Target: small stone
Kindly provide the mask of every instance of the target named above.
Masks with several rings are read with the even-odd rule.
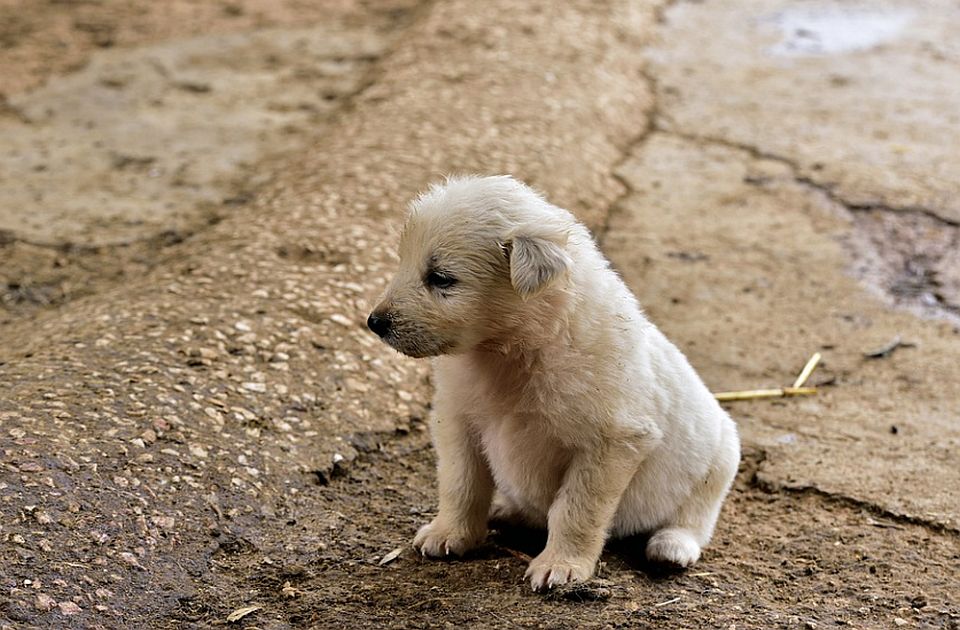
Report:
[[[364,393],[369,390],[369,386],[365,383],[356,379],[348,377],[344,379],[344,384],[348,390]]]
[[[908,621],[904,619],[899,617],[895,617],[893,620],[895,625],[899,627],[903,626],[908,625]]]
[[[72,602],[67,601],[58,603],[58,605],[61,613],[65,615],[73,615],[78,614],[83,611],[78,605]]]
[[[175,521],[174,517],[168,516],[153,516],[151,519],[154,524],[162,529],[167,530],[173,530],[175,526]]]
[[[143,568],[134,554],[129,552],[121,552],[119,555],[121,559],[132,566],[139,568]]]
[[[19,465],[19,470],[22,472],[40,472],[44,470],[43,466],[39,462],[25,462]]]
[[[44,611],[48,611],[57,605],[55,600],[48,595],[41,593],[37,595],[37,597],[35,605],[38,610]]]
[[[190,444],[189,449],[190,453],[196,457],[201,458],[206,458],[208,455],[208,451],[202,446],[198,444]]]
[[[250,326],[246,322],[240,321],[234,324],[235,329],[241,332],[249,332],[252,330]]]
[[[354,322],[345,316],[341,314],[334,314],[329,317],[332,321],[345,327],[351,328],[354,327]]]
[[[264,383],[254,382],[246,382],[242,384],[243,388],[249,391],[257,392],[262,393],[266,392],[266,386]]]

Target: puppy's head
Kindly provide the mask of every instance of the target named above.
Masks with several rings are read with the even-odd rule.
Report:
[[[381,302],[368,317],[368,327],[398,351],[416,358],[464,352],[482,345],[502,345],[542,324],[546,309],[541,304],[548,295],[563,291],[572,262],[567,249],[568,237],[577,221],[568,213],[549,204],[530,188],[508,177],[454,177],[422,194],[412,205],[400,239],[400,265]]]

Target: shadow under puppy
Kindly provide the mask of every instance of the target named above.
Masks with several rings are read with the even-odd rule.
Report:
[[[600,252],[586,228],[570,214],[510,177],[454,177],[432,187],[413,202],[400,241],[400,265],[383,298],[368,319],[368,327],[393,348],[412,357],[433,357],[436,389],[430,426],[438,460],[439,509],[436,518],[418,531],[413,544],[426,556],[460,555],[484,540],[489,516],[548,528],[547,544],[525,572],[535,591],[592,577],[606,538],[650,532],[645,554],[650,560],[689,567],[711,537],[720,508],[738,467],[740,448],[736,427],[677,348],[642,313],[634,297]]]

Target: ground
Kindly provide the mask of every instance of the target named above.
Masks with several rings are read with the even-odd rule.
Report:
[[[463,0],[145,2],[0,1],[0,393],[0,627],[325,627],[349,623],[354,627],[960,627],[960,159],[960,49],[952,35],[960,24],[952,3],[708,2],[467,2]],[[644,562],[641,539],[608,544],[598,580],[546,596],[531,593],[522,578],[526,562],[543,542],[543,533],[497,528],[483,547],[461,561],[420,560],[408,543],[435,508],[434,458],[424,424],[431,389],[426,365],[395,355],[362,329],[366,312],[390,272],[403,203],[444,172],[512,172],[583,218],[654,321],[681,347],[714,391],[788,385],[813,351],[823,353],[812,397],[730,403],[745,445],[741,470],[711,545],[695,568],[672,574]]]

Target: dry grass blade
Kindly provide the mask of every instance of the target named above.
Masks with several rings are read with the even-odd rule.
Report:
[[[402,547],[399,547],[388,553],[379,561],[378,565],[381,566],[385,565],[395,560],[402,553],[403,549]]]
[[[227,623],[235,623],[245,617],[263,608],[259,605],[253,605],[251,606],[243,607],[235,610],[228,615],[226,619]]]
[[[821,353],[817,352],[813,354],[805,365],[792,386],[794,388],[802,388],[822,358]]]
[[[713,394],[718,401],[723,402],[769,398],[777,398],[816,394],[817,389],[812,387],[785,387],[787,388],[765,389],[723,392]]]

